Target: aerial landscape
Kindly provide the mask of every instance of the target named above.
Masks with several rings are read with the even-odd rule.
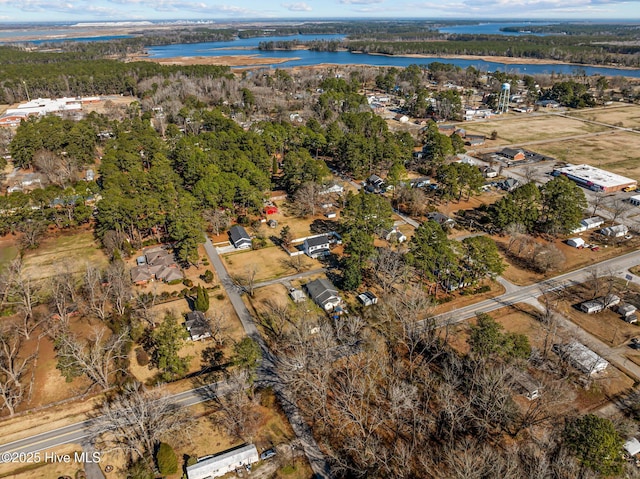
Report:
[[[6,0],[0,11],[0,479],[209,479],[214,477],[272,479],[565,479],[640,478],[640,17],[633,2],[586,0],[575,2],[391,2],[387,0],[337,0],[275,4],[241,0],[229,5],[189,1],[107,0],[69,2]]]

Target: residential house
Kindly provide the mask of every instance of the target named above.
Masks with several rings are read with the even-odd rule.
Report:
[[[632,437],[624,443],[623,448],[627,453],[628,455],[633,457],[640,453],[640,442],[637,438],[633,437]]]
[[[465,144],[469,146],[479,146],[483,145],[486,141],[486,137],[485,136],[477,135],[466,135],[465,140]]]
[[[371,292],[367,291],[363,293],[362,293],[357,296],[357,298],[363,305],[364,306],[370,306],[378,303],[378,297],[374,294]]]
[[[498,176],[498,171],[490,167],[486,167],[481,170],[484,177],[488,179],[494,178]]]
[[[367,179],[367,183],[377,189],[382,189],[384,185],[384,180],[380,177],[377,175],[373,174]]]
[[[616,238],[623,237],[628,234],[628,230],[627,226],[620,224],[604,228],[599,231],[602,235],[607,237]]]
[[[500,188],[508,192],[510,192],[516,189],[520,184],[518,180],[513,178],[507,178],[499,184]]]
[[[310,282],[304,286],[310,298],[319,306],[326,311],[331,311],[339,306],[342,300],[338,295],[338,290],[326,279],[321,278]]]
[[[186,313],[186,319],[184,324],[186,329],[189,333],[191,341],[195,341],[205,339],[211,337],[211,328],[209,322],[203,312],[197,311]]]
[[[187,479],[210,479],[223,476],[238,469],[247,467],[259,461],[259,456],[255,445],[249,444],[228,450],[213,456],[206,456],[193,465],[187,466],[186,471]]]
[[[620,298],[616,295],[612,294],[608,294],[608,295],[591,300],[581,303],[580,308],[583,312],[590,314],[597,313],[616,305],[620,304]]]
[[[565,344],[555,344],[552,349],[558,355],[572,364],[577,369],[587,374],[592,375],[605,370],[609,364],[606,360],[584,345],[575,341]]]
[[[252,243],[251,238],[245,229],[245,228],[240,225],[233,225],[229,231],[229,235],[231,242],[236,249],[249,249],[252,247]]]
[[[560,107],[560,103],[554,100],[540,100],[535,103],[536,105],[544,108],[555,109]]]
[[[596,228],[602,225],[604,222],[603,218],[596,216],[581,220],[580,225],[570,232],[573,233],[578,233],[592,229]]]
[[[330,242],[327,234],[321,235],[305,239],[303,245],[303,249],[305,253],[310,257],[315,259],[316,258],[330,254]]]
[[[144,255],[136,259],[137,266],[131,269],[131,274],[132,282],[139,285],[144,284],[155,279],[164,281],[168,283],[173,281],[182,280],[183,278],[182,272],[176,263],[174,255],[161,246],[159,247],[153,247],[146,250]]]
[[[413,188],[422,188],[427,186],[431,183],[431,179],[428,177],[418,177],[420,178],[416,178],[409,180],[410,186]]]
[[[446,215],[439,212],[432,212],[427,214],[428,219],[436,222],[444,228],[453,228],[456,224],[454,220]]]
[[[398,227],[394,227],[389,230],[383,230],[381,235],[383,238],[391,243],[402,243],[407,241],[407,237],[401,231],[396,228]]]
[[[334,193],[338,194],[342,194],[344,191],[344,187],[341,185],[337,183],[333,183],[333,184],[326,185],[319,193],[321,195],[326,195]]]
[[[617,308],[617,312],[621,315],[623,320],[627,322],[632,324],[637,322],[637,315],[636,313],[637,309],[634,305],[627,303],[620,303]]]

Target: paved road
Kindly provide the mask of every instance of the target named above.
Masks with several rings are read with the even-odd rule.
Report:
[[[294,432],[300,441],[306,456],[316,477],[320,479],[327,479],[331,478],[329,464],[314,438],[310,428],[300,413],[295,403],[279,378],[275,360],[259,333],[250,313],[242,300],[239,289],[233,282],[225,268],[215,248],[207,236],[205,243],[205,249],[218,276],[227,293],[234,308],[244,328],[247,335],[258,342],[263,352],[262,364],[258,370],[258,381],[272,386],[281,401],[280,402]]]
[[[506,292],[500,296],[435,316],[437,322],[441,324],[447,323],[452,324],[458,323],[473,317],[478,313],[488,313],[497,309],[519,303],[527,303],[539,309],[544,307],[535,299],[545,292],[552,292],[568,286],[582,283],[589,279],[590,271],[595,267],[604,274],[611,272],[617,276],[624,277],[628,274],[628,268],[640,263],[640,251],[636,251],[624,255],[597,263],[529,286],[519,287],[503,280],[498,280],[505,286]],[[566,318],[559,316],[558,321],[560,326],[572,336],[624,371],[635,377],[636,380],[640,380],[640,367],[627,359],[625,355],[628,351],[627,344],[620,347],[612,347],[584,330]],[[640,278],[631,274],[631,281],[640,283]],[[612,330],[612,339],[616,332]]]
[[[87,440],[89,435],[88,427],[91,425],[91,419],[80,422],[49,431],[33,435],[23,439],[4,444],[0,446],[0,455],[4,453],[22,453],[44,451],[62,445],[72,443],[81,443]],[[210,383],[204,386],[170,396],[175,402],[183,406],[190,406],[213,399],[218,394],[225,394],[227,387],[226,382]]]

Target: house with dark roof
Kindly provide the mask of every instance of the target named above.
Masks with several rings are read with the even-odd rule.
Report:
[[[186,329],[189,333],[191,341],[195,341],[205,339],[211,337],[211,329],[209,323],[203,312],[198,311],[194,311],[186,314],[186,319],[184,324]]]
[[[319,236],[308,238],[304,240],[303,247],[304,252],[310,257],[315,259],[322,256],[326,256],[330,254],[330,250],[329,247],[330,243],[327,233]]]
[[[236,249],[250,249],[252,246],[251,236],[246,232],[245,228],[239,225],[233,225],[229,231],[229,235],[231,242]]]
[[[310,298],[319,306],[326,311],[331,311],[340,305],[342,300],[338,295],[338,290],[326,279],[322,278],[310,282],[305,285],[304,286]]]
[[[184,279],[182,273],[176,262],[174,255],[162,246],[157,246],[145,250],[145,254],[136,259],[137,266],[131,269],[131,278],[133,283],[140,285],[144,284],[155,279],[167,282],[167,283]]]
[[[432,212],[427,214],[428,219],[436,222],[444,228],[453,228],[456,224],[454,220],[446,215],[439,212]]]

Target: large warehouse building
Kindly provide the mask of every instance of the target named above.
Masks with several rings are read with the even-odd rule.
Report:
[[[554,169],[554,176],[563,175],[574,181],[580,185],[595,191],[612,192],[621,190],[630,187],[637,188],[637,181],[626,177],[584,164],[579,165],[569,165],[565,167]]]

